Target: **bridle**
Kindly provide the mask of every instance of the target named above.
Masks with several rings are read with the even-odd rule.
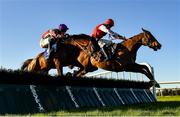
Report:
[[[144,38],[142,38],[142,43],[146,45],[149,46],[151,45],[152,41],[152,40],[147,37],[145,32],[143,32]],[[145,44],[145,43],[146,43],[147,44]]]

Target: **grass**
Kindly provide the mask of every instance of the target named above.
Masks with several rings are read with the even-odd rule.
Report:
[[[134,105],[121,106],[117,107],[111,107],[93,108],[88,108],[76,109],[68,111],[62,111],[47,113],[42,113],[36,114],[34,115],[41,116],[79,116],[180,116],[180,96],[165,96],[161,97],[157,97],[158,101],[157,103],[142,104]]]

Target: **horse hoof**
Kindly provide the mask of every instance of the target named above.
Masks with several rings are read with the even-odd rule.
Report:
[[[156,82],[155,87],[160,88],[160,86],[158,82],[157,84]]]
[[[150,80],[151,85],[156,87],[159,88],[160,88],[159,82],[158,84],[157,81],[152,80],[151,82]]]

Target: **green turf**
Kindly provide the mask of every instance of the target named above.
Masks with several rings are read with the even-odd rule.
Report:
[[[44,113],[34,114],[40,116],[42,115],[45,116],[51,115],[50,116],[54,115],[61,116],[180,116],[180,96],[164,96],[162,97],[158,97],[158,102],[156,103],[143,104],[131,105],[115,107],[111,107],[93,108],[88,108],[76,109],[68,111],[61,111],[48,113]]]

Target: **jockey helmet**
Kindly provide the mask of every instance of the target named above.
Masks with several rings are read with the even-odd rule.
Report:
[[[114,21],[111,19],[107,19],[105,22],[105,24],[112,26],[114,26]]]
[[[64,24],[60,24],[59,26],[59,30],[63,32],[66,32],[69,28]]]

